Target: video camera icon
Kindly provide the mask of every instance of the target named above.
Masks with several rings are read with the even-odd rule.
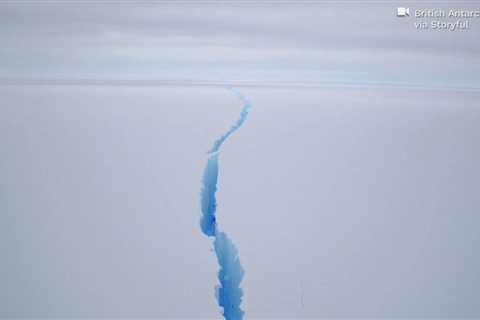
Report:
[[[397,10],[397,17],[406,17],[410,16],[410,12],[409,8],[402,7],[398,7]]]

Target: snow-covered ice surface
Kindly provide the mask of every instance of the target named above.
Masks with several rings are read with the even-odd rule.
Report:
[[[248,120],[222,147],[217,211],[223,227],[239,249],[246,274],[242,284],[245,294],[242,306],[247,318],[392,317],[470,317],[480,315],[479,245],[480,241],[479,197],[480,123],[479,93],[440,90],[380,88],[239,88],[254,105]],[[89,317],[218,318],[220,314],[214,296],[217,267],[210,243],[199,230],[201,173],[212,142],[230,127],[242,107],[237,98],[221,87],[35,86],[1,86],[0,129],[1,160],[0,205],[0,315],[6,317]]]

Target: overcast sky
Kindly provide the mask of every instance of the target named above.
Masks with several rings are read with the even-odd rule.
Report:
[[[284,2],[252,1],[245,4],[235,1],[224,4],[220,2],[169,1],[161,2],[107,1],[39,2],[27,1],[22,4],[2,1],[0,13],[0,32],[2,43],[0,50],[0,64],[1,78],[68,79],[113,79],[214,80],[363,83],[395,83],[425,86],[456,86],[479,87],[480,57],[480,19],[472,20],[471,29],[466,32],[416,31],[413,25],[415,18],[399,18],[395,16],[397,2],[386,1],[359,3],[353,1],[329,2],[314,1]],[[454,8],[475,8],[475,2],[454,1]],[[449,7],[446,1],[426,4],[420,8]],[[420,6],[411,2],[401,2],[406,6],[411,5],[412,12]]]

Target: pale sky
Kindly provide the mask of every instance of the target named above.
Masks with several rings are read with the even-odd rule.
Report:
[[[480,87],[478,75],[480,71],[480,19],[472,20],[471,29],[465,32],[417,31],[414,27],[414,18],[396,18],[397,2],[373,1],[362,3],[351,1],[330,2],[316,1],[249,1],[245,3],[238,1],[221,2],[213,1],[142,1],[128,1],[78,1],[68,2],[54,1],[2,3],[0,13],[0,32],[2,43],[0,50],[0,64],[1,78],[14,79],[110,79],[123,80],[138,79],[214,81],[239,80],[257,82],[284,81],[288,82],[381,83],[426,86]],[[421,6],[408,0],[401,5],[411,5],[412,14],[415,8],[450,8],[448,1],[430,2]],[[478,7],[474,1],[454,1],[452,7],[465,9]]]

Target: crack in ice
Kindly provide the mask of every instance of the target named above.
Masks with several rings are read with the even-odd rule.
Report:
[[[201,195],[201,208],[202,214],[200,224],[202,232],[209,237],[214,237],[214,249],[220,269],[218,273],[219,286],[217,285],[215,293],[219,306],[223,308],[223,315],[226,320],[239,320],[243,319],[244,312],[240,307],[242,300],[243,290],[239,287],[244,275],[244,270],[241,265],[238,254],[238,251],[231,239],[223,232],[218,229],[216,214],[217,203],[215,194],[217,190],[218,173],[219,169],[218,160],[221,146],[232,134],[242,126],[251,108],[251,103],[239,92],[231,88],[227,88],[242,101],[243,105],[240,116],[234,124],[221,136],[215,141],[212,147],[208,152],[208,158],[203,175]]]

